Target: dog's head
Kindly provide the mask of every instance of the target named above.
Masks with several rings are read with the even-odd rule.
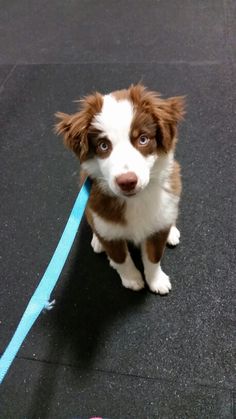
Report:
[[[60,112],[55,115],[61,120],[56,126],[56,132],[64,135],[65,144],[76,153],[81,163],[81,168],[87,172],[93,179],[97,179],[106,190],[118,196],[131,196],[136,194],[147,186],[158,163],[169,155],[174,150],[177,132],[177,124],[184,114],[184,97],[175,97],[167,99],[162,99],[159,94],[147,90],[141,85],[132,85],[129,89],[117,91],[103,96],[98,93],[85,97],[81,102],[81,110],[71,116]]]

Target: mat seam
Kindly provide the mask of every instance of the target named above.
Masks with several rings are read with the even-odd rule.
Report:
[[[91,368],[86,370],[82,368],[81,372],[91,373],[91,372],[108,374],[113,375],[125,377],[142,379],[146,380],[155,381],[161,381],[169,383],[176,383],[183,386],[183,382],[178,380],[172,380],[167,378],[159,377],[153,377],[136,374],[120,372],[116,371],[97,368]],[[65,367],[75,368],[76,369],[80,369],[80,367],[76,365],[64,362],[65,363],[56,362],[48,360],[45,360],[28,357],[20,356],[16,356],[16,359],[20,360],[24,360],[41,363],[43,364],[54,365]],[[189,380],[188,382],[185,378],[184,382],[188,385],[195,385],[212,389],[232,392],[235,390],[232,387],[212,385],[210,384],[205,384]]]
[[[228,65],[228,60],[226,59],[224,60],[215,60],[209,61],[205,60],[181,61],[183,60],[161,61],[156,60],[150,61],[124,61],[126,62],[120,61],[86,61],[56,62],[26,62],[22,61],[22,62],[18,61],[15,65],[20,66],[44,66],[63,65],[67,66],[72,65],[70,66],[77,65],[114,65],[112,66],[120,65],[124,66],[131,65],[141,65],[145,64],[150,65],[150,64],[163,65],[180,65],[201,66]],[[4,63],[1,63],[2,66],[7,65],[14,65],[13,63],[8,62]],[[236,59],[232,62],[236,64]]]

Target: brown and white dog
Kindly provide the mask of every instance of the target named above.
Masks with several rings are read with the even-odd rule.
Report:
[[[176,226],[181,189],[180,166],[174,159],[174,151],[177,137],[177,123],[182,119],[184,112],[184,97],[177,97],[162,99],[159,94],[147,90],[139,83],[127,89],[113,92],[107,95],[95,93],[84,98],[81,102],[80,112],[71,115],[60,113],[55,114],[61,120],[56,126],[57,133],[63,134],[66,146],[74,151],[80,160],[82,171],[86,172],[92,181],[92,188],[86,211],[87,219],[93,231],[92,246],[95,252],[105,251],[112,267],[116,269],[124,286],[137,291],[144,287],[142,276],[135,266],[128,251],[127,242],[131,242],[141,247],[142,256],[146,281],[151,291],[162,294],[167,294],[171,288],[169,277],[162,271],[160,263],[166,243],[176,246],[179,242],[180,233]]]

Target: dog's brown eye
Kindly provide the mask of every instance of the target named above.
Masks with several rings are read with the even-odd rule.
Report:
[[[141,135],[139,138],[139,143],[142,147],[143,146],[147,145],[150,140],[149,139],[146,135]]]
[[[100,151],[105,152],[107,152],[109,149],[109,144],[106,142],[102,142],[100,143],[99,143],[98,147]]]

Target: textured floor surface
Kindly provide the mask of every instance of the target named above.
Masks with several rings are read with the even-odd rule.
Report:
[[[0,70],[1,130],[0,153],[1,180],[0,187],[1,198],[0,225],[1,242],[0,257],[0,354],[4,350],[57,244],[78,190],[78,163],[52,132],[55,111],[73,112],[76,108],[74,100],[95,89],[108,92],[141,80],[149,87],[168,95],[187,95],[187,118],[180,128],[177,157],[182,166],[184,189],[179,220],[182,237],[180,247],[166,250],[163,266],[172,279],[173,291],[166,297],[155,296],[147,290],[137,293],[122,288],[117,274],[110,269],[104,255],[95,255],[90,246],[91,234],[84,220],[55,292],[56,304],[55,310],[42,314],[26,339],[0,390],[0,419],[86,418],[97,415],[112,419],[173,419],[234,418],[236,414],[234,403],[235,379],[235,232],[235,144],[236,8],[234,0],[183,0],[179,2],[168,0],[123,0],[13,1],[9,2],[2,0],[1,5]]]

